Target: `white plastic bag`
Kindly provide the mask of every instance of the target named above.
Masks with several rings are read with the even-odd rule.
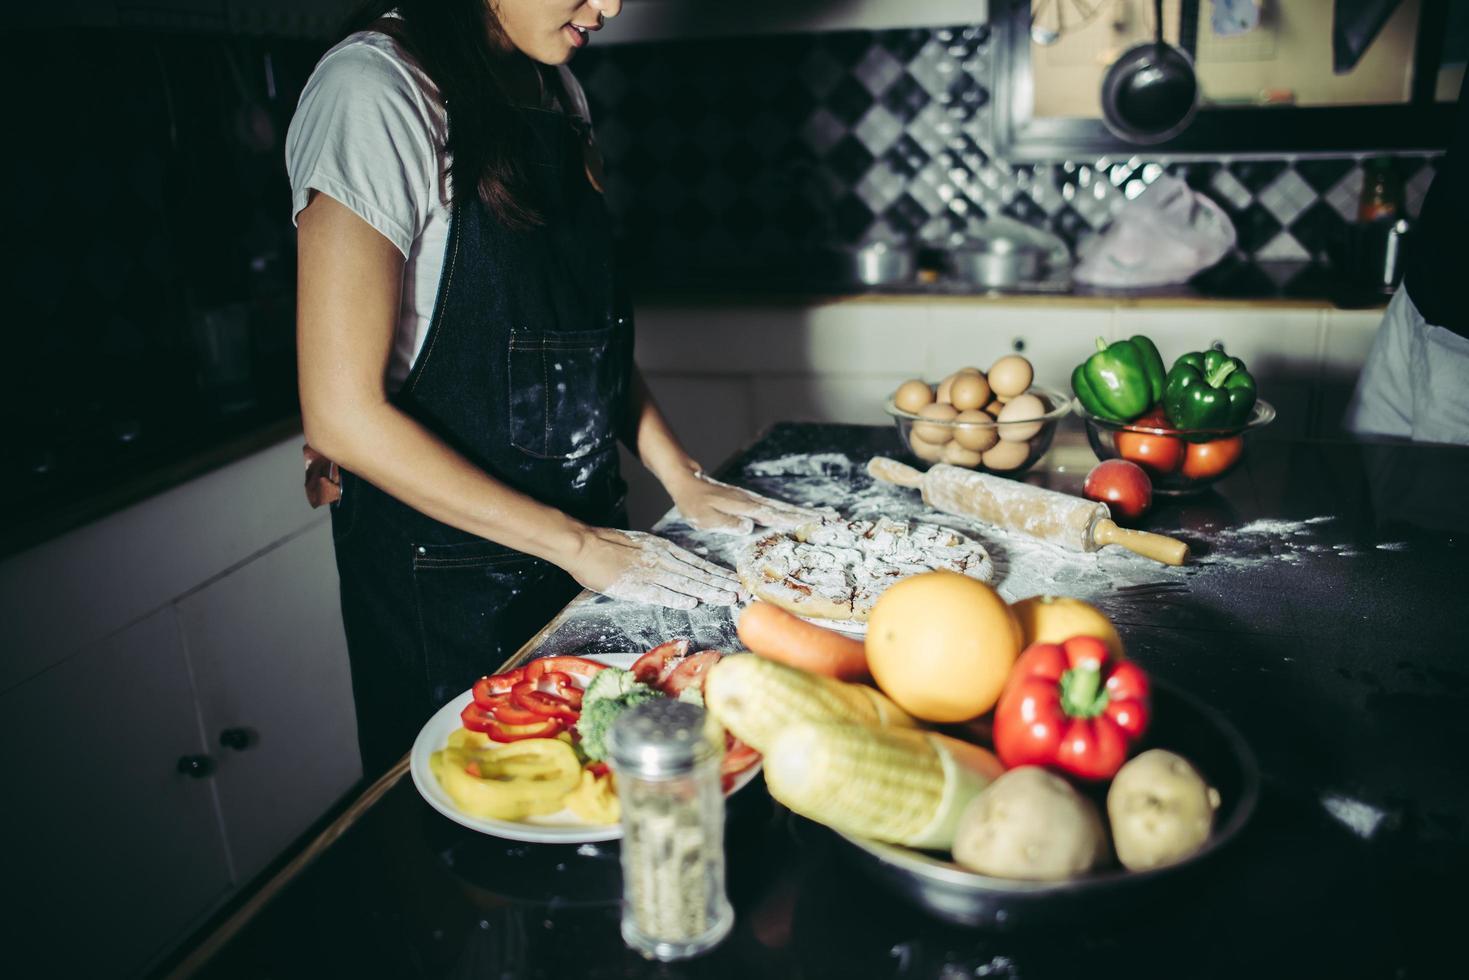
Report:
[[[1125,204],[1104,232],[1079,248],[1079,261],[1073,273],[1075,281],[1097,286],[1116,288],[1156,286],[1183,282],[1218,262],[1233,247],[1237,234],[1227,214],[1213,200],[1192,190],[1183,180],[1163,175],[1136,198]]]

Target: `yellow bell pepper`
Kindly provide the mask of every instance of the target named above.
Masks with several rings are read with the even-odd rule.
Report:
[[[581,765],[571,745],[558,739],[526,739],[509,743],[496,743],[472,733],[456,738],[457,732],[449,738],[448,747],[431,755],[431,770],[459,809],[472,816],[506,820],[517,820],[556,812],[564,806],[567,795],[578,786],[582,775]]]
[[[574,814],[586,823],[597,825],[616,824],[620,819],[620,806],[613,784],[613,778],[610,772],[598,776],[587,770],[583,770],[580,783],[566,798],[565,805]]]

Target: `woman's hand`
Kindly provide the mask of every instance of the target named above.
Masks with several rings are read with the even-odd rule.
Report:
[[[693,609],[701,603],[724,606],[733,605],[743,597],[743,591],[735,572],[705,560],[663,538],[648,533],[602,528],[591,528],[575,559],[562,565],[583,587],[613,598],[680,609]]]
[[[698,529],[726,531],[737,534],[749,534],[757,524],[786,531],[837,517],[837,513],[829,508],[813,509],[801,507],[763,496],[710,478],[701,471],[695,471],[667,488],[678,511],[689,524]]]

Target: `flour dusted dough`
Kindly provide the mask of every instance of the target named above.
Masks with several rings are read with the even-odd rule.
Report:
[[[757,538],[739,556],[736,567],[744,586],[755,596],[810,619],[865,623],[876,599],[887,587],[904,578],[935,569],[948,569],[987,582],[993,575],[993,564],[980,544],[946,527],[927,523],[881,519],[874,521],[845,521],[805,526],[793,532],[773,532]]]

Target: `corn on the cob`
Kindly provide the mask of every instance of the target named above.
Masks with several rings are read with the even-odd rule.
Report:
[[[861,725],[802,722],[784,727],[765,752],[764,773],[771,795],[795,812],[846,833],[915,847],[943,849],[951,848],[958,819],[965,805],[1003,770],[990,753],[931,732],[905,729],[879,729]]]
[[[839,723],[854,722],[868,725],[914,727],[916,722],[881,693],[867,686],[839,681],[749,654],[722,658],[706,675],[704,694],[706,707],[729,731],[762,753],[779,732],[793,722],[806,720]]]

